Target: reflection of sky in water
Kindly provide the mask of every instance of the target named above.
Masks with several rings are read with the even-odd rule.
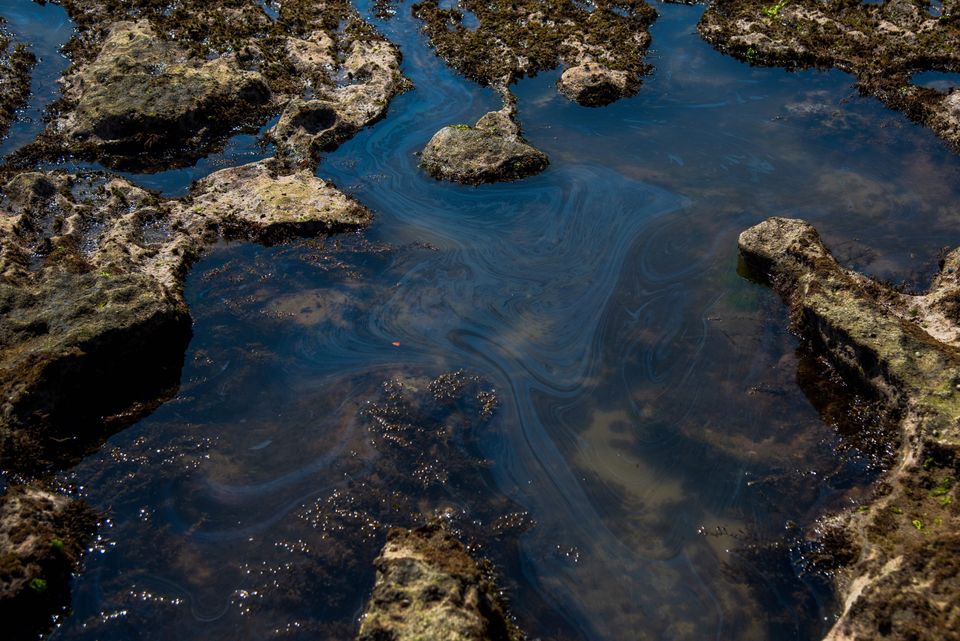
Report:
[[[819,639],[833,611],[828,594],[785,564],[773,569],[739,552],[744,541],[781,541],[786,521],[805,522],[864,477],[863,462],[833,456],[834,432],[819,419],[797,382],[797,341],[786,330],[786,313],[772,293],[737,276],[736,237],[741,230],[771,214],[801,216],[814,222],[844,263],[872,274],[922,284],[930,277],[940,246],[960,244],[955,208],[960,164],[934,136],[855,92],[846,74],[753,68],[716,53],[694,34],[701,7],[659,5],[650,60],[656,69],[637,96],[599,110],[580,107],[556,95],[556,70],[518,84],[520,118],[528,139],[552,158],[546,173],[517,183],[471,188],[436,182],[417,170],[417,153],[442,124],[473,121],[499,104],[495,93],[454,76],[426,48],[406,10],[379,27],[403,47],[405,69],[417,88],[395,99],[388,117],[325,158],[317,173],[352,193],[378,215],[364,242],[350,236],[319,251],[311,242],[272,249],[236,244],[217,249],[192,273],[186,293],[197,322],[178,397],[120,435],[70,474],[96,506],[112,511],[102,553],[92,556],[74,588],[73,616],[54,635],[55,639],[216,638],[244,629],[249,638],[311,638],[310,621],[341,625],[340,638],[349,637],[372,577],[368,564],[342,570],[357,574],[355,591],[337,595],[309,591],[291,577],[305,547],[350,544],[374,554],[382,535],[346,543],[320,537],[304,511],[373,480],[382,462],[370,449],[355,414],[384,378],[402,370],[426,377],[460,367],[486,378],[500,394],[498,416],[477,441],[495,492],[467,496],[451,481],[449,502],[479,519],[502,493],[538,524],[521,537],[518,550],[486,549],[491,556],[517,559],[505,569],[515,610],[532,637],[602,639]],[[190,181],[253,148],[251,136],[192,169],[137,178],[154,188],[181,194]]]
[[[948,92],[956,88],[960,87],[960,73],[954,72],[927,71],[914,74],[911,77],[911,83],[917,85],[932,88],[942,92]]]
[[[13,36],[13,43],[22,42],[30,45],[30,49],[39,59],[34,69],[31,85],[32,93],[26,106],[19,112],[7,135],[0,142],[0,156],[5,155],[34,139],[43,129],[43,109],[59,96],[59,86],[56,81],[69,64],[68,59],[59,52],[59,47],[72,36],[73,26],[62,7],[49,3],[41,5],[27,0],[0,0],[0,13],[7,21],[5,27]]]

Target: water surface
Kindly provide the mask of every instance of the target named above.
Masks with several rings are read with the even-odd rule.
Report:
[[[960,244],[956,208],[960,163],[934,135],[855,92],[850,75],[755,68],[718,54],[695,35],[701,7],[658,3],[651,61],[656,69],[636,96],[602,109],[581,108],[556,94],[557,71],[518,83],[520,117],[528,140],[550,156],[548,171],[521,182],[475,188],[440,183],[419,172],[417,153],[441,125],[472,121],[499,104],[495,93],[459,78],[434,57],[403,4],[390,22],[373,21],[404,50],[404,69],[417,88],[395,99],[386,118],[325,158],[318,171],[377,212],[376,222],[366,234],[268,248],[239,244],[218,246],[193,270],[186,294],[196,321],[178,396],[64,476],[111,517],[74,588],[73,614],[53,634],[54,639],[350,639],[373,580],[372,561],[388,527],[441,511],[500,568],[512,608],[532,639],[816,639],[831,625],[836,609],[824,580],[806,571],[800,530],[823,510],[843,504],[874,475],[877,452],[862,449],[849,431],[853,408],[824,394],[826,373],[787,330],[787,312],[771,291],[737,276],[738,232],[770,215],[802,216],[815,224],[842,262],[872,275],[923,288],[932,276],[940,247]],[[480,416],[469,402],[424,402],[429,379],[456,369],[499,399],[492,417]],[[150,185],[174,194],[198,174],[169,174]]]

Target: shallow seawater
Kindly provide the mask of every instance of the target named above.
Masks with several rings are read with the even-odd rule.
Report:
[[[37,58],[37,63],[33,69],[31,87],[31,95],[26,106],[19,111],[7,134],[0,142],[0,157],[8,154],[34,139],[44,128],[43,116],[45,108],[59,97],[60,89],[57,80],[69,64],[69,60],[60,52],[60,48],[73,34],[74,28],[63,7],[50,3],[40,4],[27,0],[0,0],[0,13],[7,21],[5,27],[13,36],[12,43],[26,43]]]
[[[403,4],[391,22],[373,21],[404,50],[404,69],[417,88],[395,99],[387,117],[325,158],[318,171],[377,212],[376,222],[365,234],[272,247],[228,243],[215,249],[191,272],[186,295],[196,322],[178,396],[63,476],[110,519],[74,585],[72,613],[52,635],[56,639],[351,639],[374,577],[372,563],[389,525],[408,525],[439,511],[499,567],[512,608],[532,639],[817,639],[829,628],[836,609],[823,579],[805,572],[800,528],[855,493],[876,473],[871,452],[857,449],[843,417],[853,410],[822,396],[824,373],[787,330],[787,311],[772,292],[737,275],[738,232],[772,214],[810,219],[843,263],[881,278],[923,288],[934,273],[940,247],[959,245],[960,162],[936,137],[874,101],[859,97],[845,73],[755,68],[718,54],[695,35],[702,7],[659,3],[650,61],[656,69],[636,96],[602,109],[579,108],[555,92],[556,72],[521,81],[516,88],[524,133],[552,159],[545,173],[520,182],[474,188],[435,182],[417,169],[417,153],[441,125],[473,121],[498,104],[495,93],[459,78],[434,57]],[[429,400],[430,379],[460,369],[468,380],[455,400]],[[177,194],[196,174],[167,174],[156,187]],[[496,395],[492,416],[476,407],[476,400]]]
[[[927,71],[913,74],[911,78],[911,83],[921,86],[933,88],[946,93],[956,88],[960,87],[960,73],[953,72]]]

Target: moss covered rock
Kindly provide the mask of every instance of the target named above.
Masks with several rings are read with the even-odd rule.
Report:
[[[413,6],[414,14],[424,22],[424,28],[437,53],[464,75],[486,85],[508,84],[514,80],[562,65],[576,70],[560,80],[559,87],[563,94],[582,104],[596,106],[636,93],[648,68],[643,59],[650,42],[648,28],[656,17],[655,11],[642,0],[600,1],[588,8],[572,0],[536,1],[532,0],[483,2],[476,0],[461,0],[455,8],[442,8],[437,0],[427,0]],[[464,11],[473,12],[478,24],[475,29],[464,25]]]
[[[52,615],[69,605],[69,581],[93,534],[98,516],[81,501],[52,491],[39,483],[9,487],[0,498],[0,617],[4,622],[4,637],[11,639],[37,638],[39,633],[49,625]]]
[[[396,641],[518,641],[524,637],[509,618],[500,599],[489,567],[474,560],[459,541],[439,525],[427,525],[414,530],[394,529],[389,532],[387,542],[376,562],[377,574],[376,583],[361,622],[357,641],[378,641],[384,639]]]
[[[898,420],[894,424],[898,429],[885,436],[891,447],[899,450],[899,458],[885,473],[872,498],[854,510],[822,519],[815,534],[823,543],[823,557],[818,562],[836,578],[842,613],[827,638],[834,641],[858,639],[960,639],[960,512],[956,487],[960,474],[960,310],[960,248],[947,255],[929,292],[913,295],[900,292],[839,266],[811,225],[796,219],[772,218],[740,234],[740,250],[751,276],[772,284],[790,306],[795,329],[829,359],[843,377],[856,386],[872,390]]]
[[[261,73],[241,70],[235,53],[208,60],[192,57],[176,43],[159,38],[147,20],[115,22],[95,59],[66,78],[65,98],[76,101],[76,108],[60,122],[70,145],[87,149],[110,164],[136,168],[167,164],[175,159],[164,156],[179,154],[181,149],[202,148],[237,125],[257,121],[269,107],[271,93]]]
[[[421,165],[431,175],[439,179],[470,184],[515,180],[541,172],[549,163],[547,156],[527,143],[522,137],[519,126],[515,120],[514,98],[504,89],[506,105],[502,110],[485,114],[474,126],[456,125],[444,127],[433,136],[423,151]]]

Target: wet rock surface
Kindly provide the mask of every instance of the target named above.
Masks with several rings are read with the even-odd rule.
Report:
[[[929,127],[955,148],[960,149],[960,87],[943,91],[914,84],[911,79],[914,73],[928,70],[960,72],[960,27],[954,1],[945,0],[938,15],[931,15],[931,3],[920,0],[896,0],[869,4],[854,0],[834,0],[826,3],[815,0],[785,0],[778,2],[720,0],[710,5],[698,27],[702,36],[713,45],[743,60],[756,64],[785,66],[791,68],[814,66],[835,67],[854,74],[861,92],[877,97],[890,107]]]
[[[657,13],[642,0],[628,0],[621,2],[598,2],[586,7],[571,0],[553,0],[549,2],[483,2],[464,0],[452,8],[443,8],[434,0],[413,5],[414,14],[424,22],[424,29],[438,54],[467,77],[486,85],[508,84],[520,78],[562,65],[567,67],[557,87],[564,95],[584,105],[599,106],[636,92],[648,68],[643,59],[650,42],[648,30]],[[465,11],[472,13],[478,23],[474,29],[465,25]]]
[[[524,638],[507,616],[498,596],[490,567],[475,562],[463,545],[440,525],[427,525],[414,530],[394,529],[389,532],[385,546],[376,561],[377,571],[376,583],[361,622],[357,640],[372,641],[382,639],[409,640],[515,641]]]
[[[823,519],[814,535],[821,545],[820,567],[834,573],[842,602],[842,614],[826,638],[834,640],[876,638],[957,639],[960,586],[958,558],[960,521],[955,486],[960,473],[960,345],[956,331],[960,323],[957,304],[960,299],[960,249],[947,254],[930,289],[925,294],[905,294],[840,266],[823,244],[814,228],[799,219],[772,218],[742,233],[738,244],[751,275],[770,283],[789,304],[796,329],[828,358],[846,380],[876,395],[897,418],[895,430],[884,438],[899,447],[899,456],[877,485],[873,497],[852,511]]]
[[[30,74],[36,62],[36,57],[21,43],[14,43],[11,37],[3,31],[5,22],[0,16],[0,137],[4,136],[16,114],[16,110],[26,103],[30,89]]]
[[[114,23],[95,59],[67,77],[64,90],[65,99],[76,104],[75,109],[65,115],[58,124],[68,146],[83,154],[101,158],[105,163],[138,170],[142,166],[166,164],[184,149],[203,149],[210,139],[225,135],[234,126],[258,121],[269,108],[271,93],[262,74],[241,69],[235,53],[208,60],[193,58],[179,44],[159,38],[147,19],[134,22],[125,21]]]
[[[150,408],[160,390],[175,388],[190,333],[190,319],[180,289],[188,268],[208,244],[220,238],[245,238],[272,242],[293,234],[313,235],[357,228],[372,219],[369,211],[306,170],[283,176],[273,173],[269,161],[216,172],[196,185],[191,196],[183,200],[162,200],[125,180],[100,174],[78,175],[35,172],[17,174],[6,181],[2,203],[4,236],[0,244],[0,290],[4,307],[0,352],[0,385],[4,399],[0,433],[0,460],[6,470],[34,471],[58,467],[100,441],[102,416],[114,416],[123,425]]]
[[[515,119],[515,101],[505,89],[506,104],[502,110],[485,114],[474,126],[456,125],[444,127],[433,136],[422,153],[421,167],[435,178],[470,184],[515,180],[541,172],[549,163],[546,155],[530,145],[522,137],[519,125]]]
[[[36,637],[36,630],[48,625],[51,611],[64,608],[69,604],[69,580],[93,534],[98,516],[79,500],[52,491],[38,483],[11,488],[0,497],[0,614],[4,622],[4,636],[12,639]]]
[[[299,165],[316,164],[313,138],[322,133],[314,116],[302,115],[297,101],[323,104],[336,124],[336,136],[326,136],[319,147],[331,148],[384,114],[391,98],[409,86],[399,71],[400,51],[363,20],[348,1],[317,5],[303,1],[285,2],[275,21],[257,3],[234,0],[178,3],[176,7],[149,0],[118,0],[108,3],[68,0],[62,3],[81,31],[64,49],[74,62],[63,79],[63,97],[53,109],[54,119],[42,137],[18,153],[15,160],[21,167],[39,159],[49,161],[65,154],[98,161],[114,169],[150,171],[189,164],[223,145],[227,136],[239,130],[254,131],[272,114],[283,112],[286,117],[271,134],[280,155]]]

